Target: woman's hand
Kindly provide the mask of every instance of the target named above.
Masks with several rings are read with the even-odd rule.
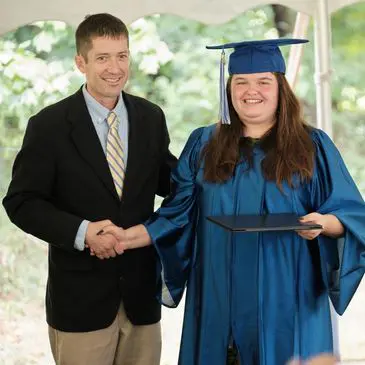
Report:
[[[299,230],[297,231],[298,235],[305,239],[309,240],[313,240],[314,239],[322,233],[323,233],[326,221],[325,215],[323,215],[319,213],[311,213],[309,214],[304,216],[299,219],[301,224],[302,223],[313,223],[318,224],[322,226],[322,229],[308,230]]]
[[[103,228],[103,234],[112,234],[118,241],[114,248],[117,254],[122,254],[125,250],[139,248],[147,246],[151,244],[151,240],[147,230],[144,225],[140,224],[129,228],[125,230],[119,227],[112,225],[107,226]]]
[[[308,240],[312,240],[318,236],[319,234],[323,234],[330,237],[334,238],[338,238],[344,234],[344,228],[342,224],[335,215],[330,214],[310,213],[300,218],[300,223],[313,223],[321,225],[323,229],[311,230],[298,230],[297,233],[303,238]]]

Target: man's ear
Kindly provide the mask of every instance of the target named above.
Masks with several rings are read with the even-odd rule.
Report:
[[[75,61],[76,65],[80,72],[84,74],[85,72],[85,66],[86,62],[83,56],[81,55],[76,55],[75,57]]]

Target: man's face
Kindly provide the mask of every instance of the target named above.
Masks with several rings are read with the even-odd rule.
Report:
[[[114,103],[115,104],[128,79],[129,73],[129,52],[128,41],[126,37],[122,35],[118,38],[100,37],[96,37],[92,39],[92,46],[85,57],[81,55],[77,55],[75,59],[77,67],[86,76],[86,84],[88,92],[98,101],[105,106],[109,106]]]

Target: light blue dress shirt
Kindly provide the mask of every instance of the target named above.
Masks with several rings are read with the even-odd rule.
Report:
[[[109,128],[107,121],[107,117],[110,112],[110,110],[102,105],[92,96],[88,93],[85,84],[82,89],[86,104],[94,126],[105,154],[106,154],[107,136]],[[113,110],[116,114],[120,122],[119,125],[118,132],[123,146],[125,166],[127,166],[128,150],[128,135],[129,131],[128,120],[128,113],[121,93],[117,103]],[[89,222],[88,220],[84,220],[81,224],[76,235],[74,247],[80,251],[84,250],[86,233]]]

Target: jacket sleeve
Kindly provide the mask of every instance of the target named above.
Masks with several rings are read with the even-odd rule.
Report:
[[[2,202],[11,221],[24,231],[62,249],[73,251],[76,233],[83,219],[59,209],[52,204],[52,191],[57,178],[57,167],[54,148],[51,141],[55,138],[54,131],[45,124],[46,120],[38,115],[31,118],[27,126],[22,146],[14,162],[11,181],[6,195]]]

